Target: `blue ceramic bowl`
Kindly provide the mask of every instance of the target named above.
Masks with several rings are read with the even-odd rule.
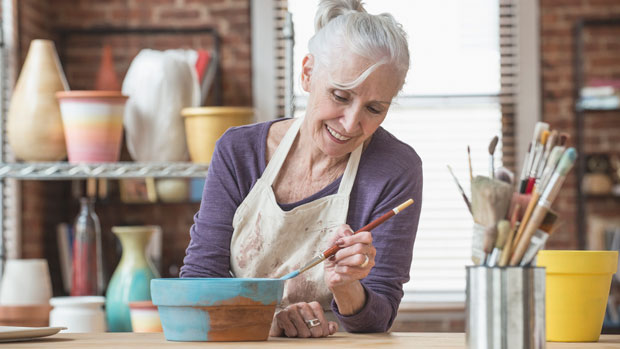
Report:
[[[151,293],[153,304],[158,307],[164,334],[167,340],[176,341],[248,341],[267,340],[276,306],[282,299],[285,280],[271,279],[209,278],[161,278],[151,280]]]

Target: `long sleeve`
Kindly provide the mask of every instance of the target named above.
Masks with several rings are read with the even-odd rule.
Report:
[[[414,204],[390,219],[372,231],[374,245],[377,251],[375,259],[375,265],[368,276],[360,281],[366,293],[366,305],[357,313],[349,316],[345,316],[339,313],[336,302],[332,300],[332,310],[346,331],[353,332],[385,332],[390,328],[397,314],[398,308],[403,295],[402,285],[408,281],[414,242],[419,220],[422,201],[422,166],[421,161],[417,155],[410,158],[410,166],[406,166],[398,176],[391,175],[394,179],[386,182],[382,188],[374,188],[381,192],[372,210],[372,214],[362,226],[379,217],[410,198],[414,198]],[[375,176],[379,178],[389,175],[386,171]],[[364,199],[358,198],[357,202],[364,202]],[[357,231],[361,226],[351,227]],[[387,170],[393,171],[394,167]]]

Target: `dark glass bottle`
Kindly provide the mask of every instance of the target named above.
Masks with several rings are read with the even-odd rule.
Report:
[[[71,296],[99,295],[103,294],[104,283],[103,276],[102,260],[101,237],[101,230],[99,220],[94,210],[94,198],[80,198],[80,211],[75,221],[74,230],[72,275]]]

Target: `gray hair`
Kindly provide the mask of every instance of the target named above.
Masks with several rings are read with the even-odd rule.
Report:
[[[354,80],[349,82],[336,82],[329,76],[330,84],[343,89],[352,89],[360,84],[375,70],[381,65],[389,63],[395,67],[401,80],[398,86],[398,91],[402,88],[409,66],[409,54],[407,36],[401,25],[394,18],[391,14],[385,13],[374,15],[367,13],[363,6],[361,0],[321,0],[315,18],[315,34],[310,40],[308,44],[309,53],[314,56],[317,68],[321,69],[331,66],[331,62],[344,49],[348,49],[353,53],[369,60],[374,63],[369,67]]]

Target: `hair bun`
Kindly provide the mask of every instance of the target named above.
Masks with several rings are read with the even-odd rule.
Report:
[[[318,6],[318,9],[315,18],[315,32],[317,32],[333,19],[337,17],[351,13],[358,12],[366,13],[361,0],[321,0]]]

